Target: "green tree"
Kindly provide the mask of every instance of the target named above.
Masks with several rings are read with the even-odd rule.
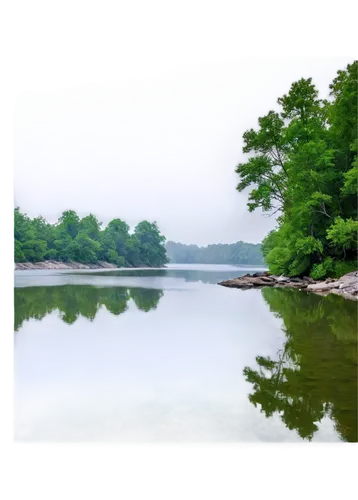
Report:
[[[138,238],[135,234],[130,234],[129,237],[126,242],[126,249],[127,263],[131,266],[135,267],[139,267],[143,264],[141,260],[140,251],[140,242]]]
[[[89,214],[89,215],[82,218],[79,225],[79,232],[82,233],[86,234],[87,236],[93,240],[98,241],[100,240],[102,222],[100,222],[93,214]]]
[[[52,260],[54,261],[61,260],[59,256],[59,255],[58,251],[54,248],[49,248],[51,249],[48,249],[44,256],[45,260]]]
[[[63,212],[58,222],[58,227],[57,227],[59,234],[68,234],[73,240],[77,235],[80,228],[80,219],[76,212],[72,210],[68,210]]]
[[[56,238],[53,243],[56,254],[57,258],[61,261],[66,262],[72,258],[74,253],[73,250],[70,250],[70,246],[74,243],[69,234],[63,233],[59,233],[56,229]],[[53,251],[51,255],[55,254]]]
[[[105,229],[102,234],[101,240],[102,244],[104,259],[117,264],[118,262],[118,257],[122,257],[121,261],[126,263],[127,252],[126,250],[127,242],[129,238],[129,226],[119,218],[111,220]]]
[[[35,236],[36,239],[42,240],[47,242],[47,244],[51,243],[54,237],[54,235],[53,226],[46,221],[42,216],[40,216],[31,220],[31,228],[33,229]]]
[[[321,265],[326,258],[356,260],[356,247],[353,236],[357,214],[356,170],[357,166],[356,148],[357,144],[357,61],[339,73],[331,86],[331,101],[325,101],[319,98],[317,90],[310,79],[302,79],[292,84],[288,93],[277,100],[281,109],[279,113],[271,111],[264,117],[259,119],[259,129],[245,132],[243,152],[251,155],[246,163],[239,164],[236,170],[241,179],[237,187],[239,191],[252,187],[248,203],[249,212],[258,208],[273,215],[277,214],[278,227],[266,237],[263,243],[263,251],[270,271],[276,274],[301,275],[317,271],[318,267],[328,273],[331,266]]]
[[[327,240],[331,241],[333,246],[338,249],[338,252],[343,252],[343,257],[347,256],[346,255],[346,251],[352,249],[357,251],[357,242],[358,222],[350,218],[345,220],[340,217],[336,217],[333,223],[327,231]]]
[[[162,266],[167,262],[166,251],[164,244],[165,238],[161,234],[156,223],[143,222],[139,224],[133,234],[129,234],[129,226],[119,218],[113,219],[104,230],[101,229],[102,223],[92,214],[81,218],[72,210],[65,210],[55,225],[50,224],[41,216],[31,219],[16,206],[14,213],[14,233],[15,243],[14,252],[15,262],[54,260],[66,262],[71,260],[86,263],[95,263],[102,259],[120,267],[129,266]]]
[[[19,240],[15,240],[15,248],[14,250],[15,262],[24,262],[25,260],[25,255],[22,249],[22,245],[20,241]]]
[[[47,250],[47,245],[46,241],[40,240],[29,240],[22,243],[22,249],[25,260],[31,262],[39,262],[43,261]]]
[[[28,240],[35,240],[35,235],[33,229],[31,226],[31,221],[27,215],[22,213],[21,212],[19,207],[14,208],[14,238],[22,243]]]
[[[141,221],[135,228],[134,233],[139,243],[139,255],[141,263],[146,266],[156,267],[160,267],[168,262],[166,254],[165,243],[165,237],[160,232],[156,222],[150,223],[147,221]]]
[[[85,263],[93,263],[97,261],[101,251],[101,246],[99,242],[90,238],[88,235],[83,232],[79,232],[75,239],[71,244],[70,249],[72,249],[73,253],[71,257],[74,260]]]

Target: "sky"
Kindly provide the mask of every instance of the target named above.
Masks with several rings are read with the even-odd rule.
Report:
[[[338,70],[345,67],[349,59],[237,59],[219,61],[215,60],[160,69],[152,74],[128,74],[114,81],[84,83],[56,89],[22,91],[16,101],[14,139],[15,204],[32,216],[42,215],[54,223],[64,209],[74,209],[81,217],[92,212],[105,223],[116,217],[123,219],[132,227],[142,219],[156,221],[167,239],[189,244],[231,243],[240,240],[258,243],[277,222],[260,211],[249,214],[246,206],[249,189],[241,194],[235,189],[239,179],[234,168],[247,157],[242,152],[242,134],[249,128],[256,127],[258,117],[277,107],[277,98],[289,90],[291,83],[302,77],[311,76],[325,98],[328,93],[328,86]]]

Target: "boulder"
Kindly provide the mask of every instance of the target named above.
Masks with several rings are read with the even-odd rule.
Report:
[[[266,277],[270,275],[268,271],[259,271],[261,272],[256,272],[251,275],[245,275],[247,276],[258,277],[263,278],[261,277]]]
[[[260,279],[266,283],[271,283],[269,282],[275,283],[275,281],[272,277],[263,275],[263,276],[260,277]]]
[[[260,288],[265,286],[298,288],[298,289],[325,295],[329,293],[334,293],[348,299],[354,300],[358,300],[358,271],[354,271],[336,280],[330,278],[320,282],[317,282],[308,277],[301,278],[297,277],[290,278],[285,276],[279,276],[271,275],[267,272],[263,273],[246,274],[246,275],[219,283],[220,285],[228,287],[244,289]]]
[[[339,288],[339,285],[340,283],[336,281],[330,283],[320,282],[322,283],[309,284],[307,287],[307,291],[326,291],[330,290],[334,288]]]
[[[298,277],[292,277],[291,279],[290,277],[290,282],[295,283],[299,283],[304,284],[305,282],[304,280]]]
[[[290,281],[290,277],[289,279],[288,277],[283,275],[282,273],[281,276],[278,277],[277,280],[279,283],[288,283],[286,282]]]

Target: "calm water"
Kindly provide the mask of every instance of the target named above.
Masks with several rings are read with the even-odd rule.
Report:
[[[226,266],[172,266],[165,269],[110,271],[15,271],[15,441],[237,442],[357,441],[357,304],[335,296],[321,297],[292,290],[270,289],[240,291],[217,286],[218,281],[245,274],[249,270]]]

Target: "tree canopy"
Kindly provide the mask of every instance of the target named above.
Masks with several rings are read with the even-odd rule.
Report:
[[[300,80],[292,84],[288,93],[277,100],[280,111],[270,111],[258,120],[258,130],[250,129],[243,134],[244,146],[242,151],[250,156],[245,163],[240,163],[236,169],[240,179],[237,189],[242,191],[250,187],[248,206],[249,212],[259,208],[277,217],[278,227],[265,238],[262,245],[263,254],[271,272],[290,276],[308,274],[315,278],[338,275],[342,269],[352,270],[357,268],[357,233],[358,229],[357,212],[357,108],[358,62],[354,61],[344,70],[339,71],[330,86],[330,95],[328,100],[321,99],[311,78]]]
[[[168,262],[165,246],[165,238],[160,232],[156,222],[143,221],[136,225],[132,234],[128,225],[120,219],[114,219],[102,230],[102,223],[92,213],[81,219],[75,211],[71,210],[64,211],[55,224],[50,224],[42,217],[30,218],[17,207],[14,211],[15,262],[38,262],[46,260],[53,260],[67,262],[72,260],[83,263],[95,263],[99,261],[104,261],[112,263],[118,266],[135,267],[145,266],[154,267],[161,267]]]
[[[214,244],[204,247],[200,247],[196,245],[187,245],[168,241],[166,247],[169,260],[173,263],[189,263],[212,264],[226,264],[237,265],[241,264],[264,265],[264,262],[260,244],[253,244],[240,241],[233,244]]]

